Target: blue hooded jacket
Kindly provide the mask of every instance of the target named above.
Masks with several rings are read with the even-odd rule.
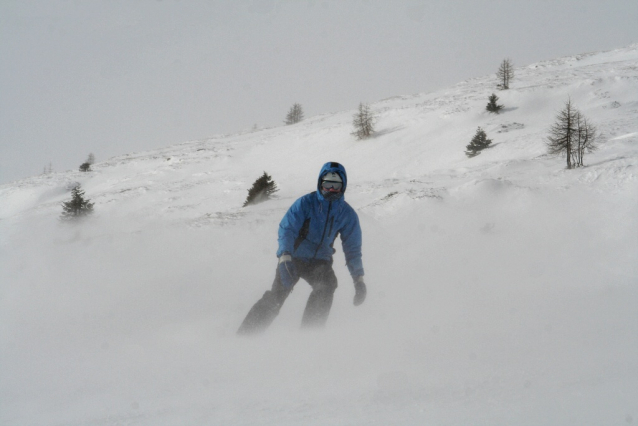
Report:
[[[279,247],[277,253],[277,258],[284,253],[289,253],[294,258],[306,261],[316,259],[331,260],[334,253],[333,245],[336,238],[340,233],[347,266],[351,275],[355,277],[364,275],[361,250],[362,236],[358,216],[352,207],[341,197],[336,200],[330,201],[324,198],[320,190],[322,177],[328,173],[335,172],[341,177],[343,182],[342,193],[347,190],[347,176],[345,168],[341,164],[334,162],[327,162],[322,168],[318,178],[316,191],[297,199],[289,209],[280,222],[278,234]]]

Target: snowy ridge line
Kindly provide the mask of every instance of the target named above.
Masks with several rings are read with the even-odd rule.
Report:
[[[487,117],[485,112],[480,113],[486,94],[495,90],[492,77],[487,76],[470,79],[438,92],[388,98],[374,103],[379,119],[378,131],[374,139],[396,145],[393,139],[414,140],[420,135],[410,127],[419,123],[432,123],[436,118],[460,122],[448,123],[435,134],[428,135],[429,129],[425,128],[424,136],[448,144],[459,137],[451,133],[475,114],[488,120],[482,126],[508,138],[496,140],[491,150],[502,155],[493,156],[493,161],[500,162],[507,143],[509,155],[524,155],[529,146],[537,146],[528,158],[552,161],[542,153],[544,136],[548,123],[542,126],[527,122],[529,116],[540,112],[529,107],[523,112],[526,94],[531,89],[532,101],[539,96],[538,91],[568,90],[567,95],[574,93],[577,99],[584,96],[576,94],[591,84],[596,85],[595,97],[608,102],[601,106],[584,104],[584,111],[592,108],[613,109],[615,114],[607,120],[600,120],[597,124],[601,133],[614,139],[617,130],[636,123],[631,114],[617,114],[628,109],[633,113],[636,102],[618,98],[610,88],[619,83],[633,84],[638,78],[638,48],[632,47],[599,53],[589,53],[550,60],[517,69],[518,74],[511,89],[498,92],[508,104],[502,114]],[[90,173],[70,172],[28,178],[11,184],[0,186],[0,197],[16,195],[16,188],[31,188],[35,190],[45,187],[67,188],[75,182],[85,181],[97,190],[92,196],[98,203],[111,203],[134,194],[192,191],[198,187],[202,190],[220,183],[220,167],[251,156],[251,151],[290,149],[286,144],[295,144],[291,153],[301,154],[305,144],[325,143],[341,152],[346,145],[350,155],[355,153],[343,137],[349,138],[350,111],[333,114],[325,114],[308,119],[296,125],[214,137],[203,140],[185,142],[164,148],[119,156],[94,165]],[[412,142],[402,144],[402,152],[412,151],[412,162],[426,164],[432,152],[441,151],[441,147],[425,146],[419,148]],[[238,203],[242,185],[249,184],[243,179],[230,178],[235,182],[231,188],[226,182],[226,193],[238,193],[233,199]],[[34,212],[51,209],[62,201],[59,197],[51,202],[45,202],[46,194],[39,197],[41,204]],[[120,178],[106,175],[123,167],[126,175]],[[169,210],[189,209],[187,206],[173,206]],[[474,166],[480,168],[482,159],[477,158]],[[449,158],[463,159],[461,155],[455,154]],[[395,161],[394,169],[401,168],[400,162]],[[290,139],[304,142],[285,142]],[[170,203],[178,199],[164,199]],[[132,185],[121,185],[130,180]],[[588,95],[585,100],[593,101]],[[436,173],[436,166],[431,171]]]

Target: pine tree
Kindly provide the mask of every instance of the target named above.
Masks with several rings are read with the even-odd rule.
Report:
[[[484,130],[479,127],[476,132],[469,145],[467,145],[465,153],[470,158],[480,154],[480,151],[486,148],[490,145],[492,141],[488,139],[486,134]]]
[[[509,88],[510,81],[514,78],[514,72],[513,65],[510,59],[506,58],[501,64],[496,74],[497,78],[499,82],[498,87],[504,90],[510,89]]]
[[[243,207],[253,204],[257,204],[270,199],[272,194],[278,191],[276,183],[272,180],[271,176],[264,172],[265,173],[254,182],[252,187],[248,191],[248,195],[243,205]]]
[[[365,139],[371,136],[374,132],[374,125],[376,117],[372,112],[370,108],[367,104],[360,103],[357,113],[353,117],[353,125],[355,130],[351,134],[359,140]]]
[[[499,98],[494,93],[489,97],[489,101],[486,107],[486,110],[490,112],[498,114],[503,107],[503,105],[497,104],[497,102]]]
[[[286,117],[285,124],[289,125],[294,124],[300,122],[304,119],[304,115],[301,104],[295,103],[290,109]]]
[[[62,203],[63,209],[60,219],[64,221],[70,221],[77,220],[93,213],[93,207],[94,203],[91,203],[90,200],[84,198],[84,191],[81,190],[81,186],[78,184],[72,191],[72,200]]]
[[[554,123],[551,127],[547,139],[548,152],[551,154],[565,154],[566,158],[567,169],[571,169],[575,167],[583,166],[583,161],[584,153],[593,151],[597,148],[596,144],[597,138],[597,131],[595,127],[589,123],[579,110],[573,106],[570,99],[566,103],[564,108],[559,112]]]

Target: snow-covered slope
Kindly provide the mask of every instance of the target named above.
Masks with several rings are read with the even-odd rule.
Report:
[[[496,92],[506,109],[499,116],[487,113],[484,107],[495,86],[493,75],[474,79],[438,92],[386,99],[371,105],[378,115],[376,137],[356,142],[350,134],[353,111],[326,114],[289,126],[184,143],[157,150],[126,155],[95,164],[91,173],[69,172],[37,176],[0,187],[0,423],[4,425],[286,425],[489,424],[546,425],[630,424],[638,418],[638,44],[624,49],[557,59],[519,68],[510,90]],[[347,201],[360,213],[364,236],[364,263],[370,296],[362,307],[352,307],[353,288],[339,249],[334,264],[340,284],[327,328],[319,332],[303,333],[298,328],[309,286],[300,281],[272,327],[261,338],[239,339],[234,333],[247,311],[273,281],[278,221],[294,199],[314,189],[319,168],[325,161],[339,161],[349,170]],[[547,156],[543,138],[568,97],[597,126],[601,134],[600,150],[585,157],[585,168],[565,171],[563,158]],[[95,204],[95,216],[75,227],[56,220],[77,181]],[[266,170],[281,188],[275,200],[242,209],[249,185]],[[493,141],[493,147],[468,160],[463,151],[479,125]]]

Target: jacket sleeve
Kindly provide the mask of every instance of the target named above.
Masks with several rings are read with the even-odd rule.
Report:
[[[362,234],[359,221],[358,216],[354,210],[350,210],[348,220],[346,221],[346,225],[341,231],[342,246],[345,256],[347,266],[352,277],[363,276],[364,272],[362,261],[362,255],[361,251],[362,241]]]
[[[294,250],[294,242],[298,235],[305,219],[306,214],[303,207],[302,198],[296,200],[281,220],[278,232],[278,241],[279,245],[277,253],[277,257],[279,257],[285,252],[293,254]]]

